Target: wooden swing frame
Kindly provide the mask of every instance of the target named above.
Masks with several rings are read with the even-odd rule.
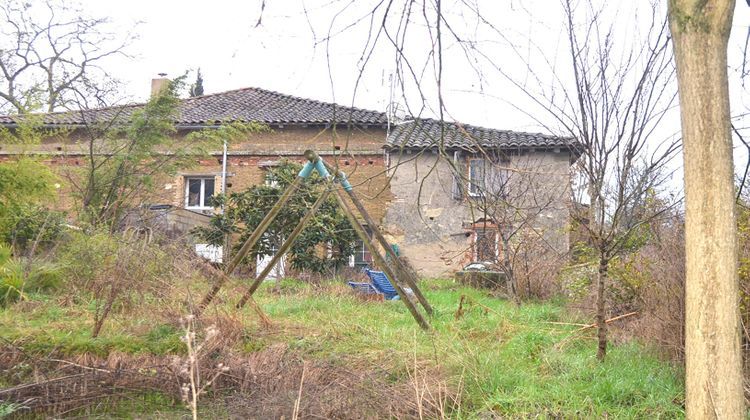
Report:
[[[238,309],[249,303],[258,314],[264,323],[270,324],[270,320],[254,300],[253,295],[266,277],[291,246],[302,231],[306,223],[312,218],[332,192],[339,205],[357,234],[373,257],[377,266],[388,276],[402,301],[422,329],[429,330],[430,325],[401,285],[406,283],[429,316],[433,314],[433,309],[419,288],[411,271],[407,269],[391,247],[359,199],[343,171],[337,171],[310,149],[303,153],[307,161],[293,182],[288,186],[268,213],[245,241],[239,250],[218,275],[214,285],[202,300],[196,311],[196,317],[208,306],[240,263],[257,243],[284,206],[301,185],[309,178],[313,171],[317,171],[320,176],[327,181],[326,188],[313,205],[300,220],[290,235],[282,244],[271,260],[254,279],[236,305]],[[372,232],[373,236],[390,260],[390,266],[384,255],[369,236],[347,200],[347,197]]]

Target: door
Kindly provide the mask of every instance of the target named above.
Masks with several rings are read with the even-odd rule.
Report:
[[[271,248],[271,253],[263,255],[258,255],[257,259],[256,270],[256,276],[260,274],[268,265],[279,248],[277,244],[273,244]],[[271,279],[279,279],[284,277],[285,256],[283,256],[270,271],[266,278]]]

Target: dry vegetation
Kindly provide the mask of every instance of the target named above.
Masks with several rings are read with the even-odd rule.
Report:
[[[57,265],[60,277],[56,287],[26,292],[0,310],[0,407],[20,417],[64,416],[109,417],[143,415],[180,418],[194,411],[200,418],[359,418],[390,417],[394,418],[504,416],[682,416],[682,390],[679,372],[637,343],[617,345],[606,363],[595,361],[592,329],[580,329],[581,319],[568,314],[560,302],[514,304],[484,291],[441,280],[424,281],[425,292],[436,310],[431,333],[422,332],[401,303],[362,301],[339,279],[308,283],[289,279],[260,288],[257,301],[273,322],[266,328],[251,309],[235,310],[234,305],[241,294],[243,278],[221,292],[199,319],[190,319],[192,305],[212,284],[200,274],[200,263],[179,244],[155,238],[152,243],[108,234],[87,234],[71,233],[50,253],[31,262]]]

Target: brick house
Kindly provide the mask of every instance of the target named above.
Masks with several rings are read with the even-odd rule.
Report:
[[[257,88],[246,88],[180,100],[174,123],[179,137],[223,123],[236,122],[259,122],[267,125],[271,131],[251,135],[246,141],[236,142],[230,146],[227,155],[226,192],[240,191],[265,181],[265,172],[284,159],[303,163],[305,149],[313,149],[330,162],[337,155],[342,168],[348,173],[353,184],[357,185],[364,203],[375,220],[382,220],[384,213],[383,203],[390,200],[385,168],[385,158],[382,146],[387,133],[388,119],[384,113],[343,106],[292,96]],[[222,192],[222,150],[211,152],[211,158],[198,161],[196,166],[160,183],[154,196],[147,199],[152,210],[162,212],[169,230],[186,233],[192,226],[205,224],[213,211],[210,201],[211,195]],[[59,172],[83,164],[87,152],[82,141],[86,128],[92,124],[119,120],[124,121],[144,104],[136,104],[74,112],[61,112],[42,115],[44,128],[66,128],[66,138],[48,138],[33,151],[44,156],[45,160]],[[0,145],[0,160],[12,158],[19,151],[11,145]],[[356,264],[369,263],[369,254],[361,247],[351,261]],[[0,125],[11,129],[18,126],[14,116],[0,116]],[[154,79],[151,93],[158,91],[167,79]],[[63,192],[62,207],[67,206]]]
[[[180,100],[174,123],[179,137],[227,122],[262,122],[272,129],[231,145],[227,153],[226,192],[240,191],[265,181],[265,173],[283,159],[304,162],[304,150],[313,149],[331,163],[335,158],[347,174],[374,220],[381,223],[390,239],[424,277],[445,276],[470,261],[485,259],[485,254],[497,253],[496,235],[472,213],[473,185],[479,182],[478,175],[487,176],[481,166],[488,152],[501,152],[514,162],[533,157],[544,166],[544,183],[556,196],[544,219],[550,243],[562,252],[568,252],[568,236],[564,232],[569,220],[568,199],[570,166],[577,156],[573,140],[553,136],[497,130],[453,123],[444,123],[425,119],[394,124],[384,113],[337,105],[256,88],[246,88]],[[169,230],[184,233],[194,226],[207,223],[213,210],[209,197],[222,191],[223,152],[216,150],[209,158],[198,161],[196,166],[158,184],[154,196],[147,201]],[[42,114],[44,127],[68,129],[66,137],[46,139],[34,150],[58,171],[81,165],[86,152],[82,139],[89,124],[120,119],[124,122],[143,103],[75,112]],[[363,245],[359,244],[357,253],[351,259],[352,265],[365,265],[373,261]],[[11,159],[18,151],[10,145],[0,145],[0,160]],[[12,129],[17,123],[13,116],[0,116],[0,125]],[[151,90],[155,93],[167,79],[154,79]],[[460,168],[463,177],[450,167]],[[64,207],[66,199],[64,190],[61,194]],[[199,252],[210,252],[199,245]]]

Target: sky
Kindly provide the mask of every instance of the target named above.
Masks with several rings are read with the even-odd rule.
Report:
[[[317,99],[383,110],[391,98],[392,84],[389,80],[394,70],[394,53],[383,43],[370,63],[353,99],[354,85],[359,69],[358,63],[368,31],[362,24],[333,38],[328,46],[323,40],[333,19],[335,28],[340,29],[368,13],[375,2],[366,0],[268,0],[261,11],[261,0],[165,1],[133,0],[126,2],[83,0],[84,8],[93,15],[110,16],[118,31],[133,31],[140,37],[128,49],[135,57],[117,62],[115,74],[126,82],[124,96],[136,100],[145,100],[150,90],[150,79],[163,72],[172,77],[200,67],[204,76],[206,92],[211,93],[251,86]],[[446,87],[443,92],[449,111],[456,120],[498,128],[523,129],[534,125],[526,118],[521,118],[505,102],[513,99],[513,94],[492,69],[485,68],[486,74],[481,84],[464,64],[466,60],[458,47],[445,43]],[[482,12],[503,34],[512,37],[522,46],[524,36],[557,55],[563,33],[562,9],[557,1],[549,0],[478,1]],[[744,2],[738,2],[732,43],[736,53],[741,54],[750,10]],[[444,1],[447,14],[457,21],[461,19],[461,6]],[[498,38],[495,34],[479,33],[473,36],[489,43]],[[424,37],[417,24],[414,37]],[[499,57],[505,53],[504,48],[496,48]],[[428,40],[423,43],[414,50],[426,47]]]
[[[143,101],[149,96],[151,79],[162,73],[175,77],[198,68],[202,70],[206,94],[247,87],[257,87],[308,98],[382,111],[396,106],[402,114],[437,116],[436,66],[425,54],[431,50],[431,37],[419,11],[413,17],[404,51],[421,77],[422,92],[417,90],[414,83],[401,87],[395,79],[397,55],[382,34],[370,55],[363,54],[373,37],[369,16],[380,0],[220,0],[206,1],[140,0],[120,1],[79,0],[89,15],[111,17],[113,30],[121,34],[132,33],[138,36],[128,49],[132,57],[116,59],[108,65],[115,76],[123,81],[122,102]],[[445,105],[446,119],[493,128],[536,132],[549,130],[538,118],[528,99],[509,83],[508,78],[542,86],[554,77],[565,78],[564,16],[559,1],[549,0],[443,0],[443,10],[453,30],[492,60],[492,64],[467,54],[451,37],[443,25],[442,95]],[[739,82],[738,72],[750,19],[750,6],[738,0],[729,50],[732,105],[735,113],[750,108],[750,101]],[[639,42],[632,34],[639,25],[645,25],[655,17],[640,8],[647,4],[646,0],[610,0],[606,5],[620,25],[615,33],[631,44]],[[667,137],[679,132],[679,118],[675,112],[661,127],[660,136]],[[524,62],[551,78],[538,81],[529,78]],[[402,12],[394,7],[387,25],[394,31]],[[374,26],[378,26],[383,11],[382,7],[375,13]],[[744,165],[745,153],[738,148],[738,165]]]

